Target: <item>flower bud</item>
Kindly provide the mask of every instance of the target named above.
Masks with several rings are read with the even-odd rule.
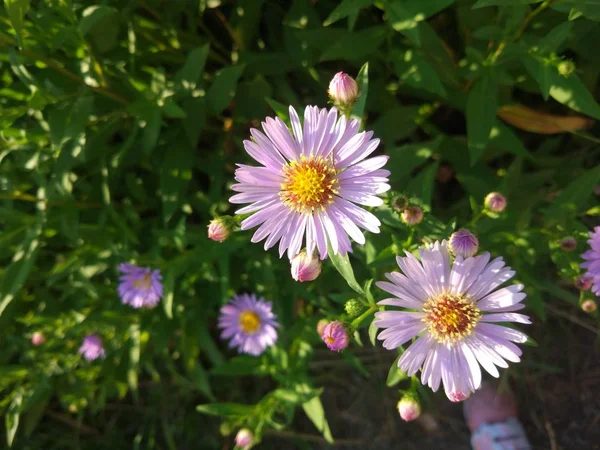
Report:
[[[321,334],[322,339],[330,350],[335,351],[340,351],[346,348],[349,344],[349,340],[348,331],[342,323],[338,321],[333,321],[326,326],[322,335]]]
[[[580,290],[586,291],[590,289],[593,283],[593,281],[591,277],[590,278],[587,274],[579,277],[575,282],[575,287]]]
[[[419,403],[418,398],[413,394],[405,394],[402,398],[398,403],[397,406],[400,416],[404,421],[408,422],[412,421],[416,419],[420,416],[421,412],[421,407]]]
[[[34,332],[31,338],[31,342],[34,346],[38,346],[41,345],[45,342],[45,338],[43,334],[40,332]]]
[[[351,317],[353,317],[357,316],[364,310],[364,306],[363,305],[359,300],[355,299],[349,299],[345,304],[345,310],[347,314]]]
[[[311,281],[315,280],[320,275],[322,264],[319,258],[314,255],[308,255],[306,251],[304,249],[293,258],[291,262],[291,272],[293,279],[300,282]]]
[[[559,244],[561,249],[565,251],[570,252],[575,250],[577,246],[577,242],[573,237],[569,236],[562,239]]]
[[[456,256],[461,256],[465,258],[470,257],[476,254],[479,246],[477,237],[468,230],[463,228],[455,232],[450,236],[449,243],[449,250]]]
[[[501,194],[497,192],[491,192],[485,197],[484,204],[487,209],[493,212],[497,213],[501,212],[505,209],[507,201],[505,197]]]
[[[451,402],[461,402],[467,399],[471,394],[472,393],[466,393],[466,394],[459,390],[454,390],[456,391],[446,392],[446,394],[448,398]]]
[[[409,202],[407,198],[403,195],[401,194],[396,196],[392,199],[391,204],[392,208],[398,212],[401,213],[409,206]]]
[[[317,325],[317,334],[318,332],[319,336],[322,336],[324,332],[326,327],[330,322],[329,320],[325,319],[320,319]]]
[[[421,223],[423,219],[423,211],[420,207],[416,206],[411,207],[407,208],[402,212],[401,217],[402,222],[408,225],[415,225]]]
[[[253,433],[248,429],[244,428],[239,430],[235,438],[235,443],[240,449],[245,450],[249,448],[252,443],[254,439]]]
[[[587,300],[582,301],[580,306],[582,310],[583,311],[587,313],[592,313],[597,310],[597,304],[594,300],[590,299],[585,299]]]
[[[358,85],[355,80],[344,72],[338,72],[330,82],[328,92],[330,98],[334,104],[342,109],[346,109],[352,106],[357,100],[359,93]]]
[[[219,242],[225,241],[229,236],[231,232],[230,226],[226,222],[223,218],[216,218],[211,221],[208,226],[208,235],[209,239]]]
[[[575,64],[573,61],[569,60],[564,60],[559,63],[557,67],[558,71],[559,74],[564,77],[567,78],[572,74],[575,72],[576,68]]]

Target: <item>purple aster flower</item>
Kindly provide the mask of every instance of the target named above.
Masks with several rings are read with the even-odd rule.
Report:
[[[377,286],[395,296],[378,303],[409,309],[400,311],[386,311],[376,313],[375,326],[384,329],[378,336],[386,349],[395,349],[416,338],[403,354],[398,363],[400,369],[412,376],[421,368],[421,380],[436,392],[442,381],[447,397],[453,401],[461,401],[480,387],[482,375],[480,365],[494,377],[500,376],[496,366],[505,368],[509,366],[505,360],[519,363],[521,351],[513,342],[522,343],[527,340],[527,335],[494,322],[508,322],[531,323],[528,317],[514,312],[525,307],[521,302],[526,296],[522,291],[524,285],[514,285],[498,289],[500,285],[512,278],[515,274],[500,257],[490,261],[490,254],[486,252],[478,256],[466,258],[458,256],[453,262],[445,241],[419,248],[420,260],[408,252],[406,257],[398,257],[397,262],[403,273],[394,272],[385,276],[392,282],[378,282]]]
[[[242,231],[259,226],[252,238],[253,243],[266,239],[264,249],[272,248],[278,241],[280,257],[286,250],[290,260],[300,252],[304,239],[308,255],[317,248],[321,259],[327,258],[327,240],[335,254],[343,255],[352,250],[349,236],[362,246],[366,241],[359,227],[375,233],[379,232],[380,221],[372,214],[357,205],[379,206],[384,202],[376,195],[387,191],[390,187],[387,183],[390,172],[381,168],[388,161],[388,155],[365,159],[378,147],[379,139],[372,139],[373,131],[358,133],[360,122],[339,117],[336,108],[328,110],[309,105],[305,110],[303,126],[294,108],[289,107],[292,133],[280,118],[267,118],[262,127],[266,135],[255,129],[251,129],[252,141],[244,141],[245,149],[261,166],[238,165],[235,176],[238,183],[231,188],[240,193],[231,197],[230,202],[237,204],[251,203],[235,212],[239,214],[255,213],[240,223]]]
[[[227,305],[221,307],[218,325],[222,330],[221,339],[230,339],[229,348],[237,347],[239,352],[254,355],[261,355],[266,348],[272,346],[277,341],[277,333],[275,328],[279,326],[272,311],[272,302],[267,302],[262,298],[258,298],[253,294],[241,294],[233,297]]]
[[[333,321],[326,326],[321,337],[323,341],[331,351],[340,351],[344,349],[348,346],[349,342],[349,338],[347,330],[341,322],[337,321]]]
[[[103,347],[101,338],[95,334],[90,334],[84,338],[82,345],[79,349],[79,353],[88,361],[92,361],[98,358],[105,358],[105,351]]]
[[[479,246],[477,237],[468,230],[463,228],[455,232],[450,236],[449,243],[449,251],[456,256],[469,257],[476,254]]]
[[[581,267],[587,269],[586,276],[587,278],[592,280],[592,285],[591,290],[595,295],[600,296],[600,226],[596,226],[593,232],[589,232],[590,239],[587,241],[591,248],[580,256],[587,261],[583,263],[582,262]]]
[[[119,270],[122,274],[118,288],[118,292],[121,298],[123,304],[127,304],[134,308],[139,308],[143,307],[152,308],[158,303],[163,294],[162,277],[159,270],[153,270],[126,263],[119,264]]]

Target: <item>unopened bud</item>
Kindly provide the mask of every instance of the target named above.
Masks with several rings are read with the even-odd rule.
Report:
[[[449,250],[456,256],[461,256],[465,258],[470,257],[477,253],[479,245],[477,237],[468,230],[463,228],[455,232],[450,236],[449,243]]]
[[[597,304],[594,300],[590,299],[585,299],[587,300],[582,301],[580,306],[582,310],[583,311],[587,313],[592,313],[597,310]]]
[[[391,207],[396,211],[400,213],[401,213],[409,206],[409,202],[408,199],[403,195],[402,194],[395,196],[391,201]]]
[[[587,275],[581,275],[575,282],[575,287],[580,290],[586,291],[590,289],[593,283],[593,282],[592,278]]]
[[[344,72],[338,72],[330,82],[328,92],[330,98],[334,104],[342,109],[346,109],[352,106],[357,100],[359,93],[358,85],[355,80]]]
[[[294,280],[302,282],[315,280],[321,273],[322,264],[319,258],[314,255],[308,255],[306,251],[304,249],[293,258],[291,262],[291,273]]]
[[[43,344],[45,342],[45,338],[43,334],[39,332],[34,332],[31,338],[31,342],[34,346],[38,346]]]
[[[569,60],[565,60],[560,62],[557,67],[558,71],[559,74],[564,77],[567,78],[572,74],[575,72],[576,68],[575,64],[573,61]]]
[[[243,450],[248,449],[251,445],[254,439],[253,433],[248,429],[244,428],[239,430],[235,438],[235,442],[238,447]]]
[[[577,246],[577,242],[573,237],[569,236],[562,239],[559,244],[561,249],[565,251],[570,252],[575,250]]]
[[[416,419],[420,416],[421,412],[421,407],[419,403],[418,398],[413,394],[405,394],[402,398],[398,403],[397,406],[400,416],[404,421],[408,422],[412,421]]]
[[[345,304],[345,310],[347,314],[351,317],[353,317],[357,316],[364,310],[364,306],[359,300],[355,299],[349,299]]]
[[[416,206],[411,207],[407,208],[402,212],[401,217],[402,222],[408,225],[415,225],[421,223],[423,219],[423,211],[420,207]]]
[[[322,335],[321,334],[322,339],[329,349],[333,351],[340,351],[346,348],[349,344],[349,340],[348,331],[342,323],[338,321],[335,321],[330,323],[326,326]]]
[[[501,194],[497,192],[491,192],[485,197],[484,204],[487,209],[493,212],[497,213],[501,212],[505,209],[507,201],[505,197]]]
[[[222,218],[216,218],[211,221],[208,226],[208,235],[209,239],[219,242],[223,242],[230,236],[231,232],[231,228],[227,221]]]
[[[317,325],[317,332],[319,336],[322,336],[326,327],[330,322],[329,320],[325,319],[320,319]]]

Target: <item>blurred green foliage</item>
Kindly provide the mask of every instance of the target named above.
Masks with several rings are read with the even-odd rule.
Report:
[[[314,330],[318,319],[343,316],[343,304],[358,293],[371,305],[383,295],[368,283],[394,268],[394,256],[424,240],[446,239],[455,227],[470,225],[485,250],[504,257],[527,287],[527,306],[538,320],[544,320],[547,301],[567,302],[576,308],[580,297],[569,285],[580,273],[578,255],[585,250],[585,234],[600,213],[593,191],[600,181],[600,140],[593,134],[600,111],[597,101],[600,4],[584,0],[237,0],[108,0],[100,3],[65,0],[5,0],[0,18],[0,386],[7,444],[29,449],[98,448],[219,448],[222,438],[211,414],[223,418],[220,432],[226,436],[247,425],[259,435],[289,427],[300,408],[329,442],[333,439],[320,398],[321,388],[308,368],[320,341]],[[236,233],[222,245],[208,240],[205,227],[212,216],[233,212],[227,200],[236,162],[250,162],[241,143],[266,115],[287,115],[287,106],[327,105],[327,83],[339,69],[356,76],[364,63],[361,100],[354,112],[382,141],[381,151],[390,156],[391,186],[425,209],[425,222],[408,229],[389,206],[374,211],[385,225],[381,235],[367,235],[367,244],[348,258],[335,258],[313,284],[298,284],[290,278],[288,261],[249,243],[248,233]],[[274,302],[282,326],[278,345],[262,357],[234,356],[219,340],[215,325],[218,308],[239,291],[253,291]],[[155,310],[136,311],[120,304],[116,291],[117,265],[126,260],[161,269],[165,284],[165,298]],[[104,337],[107,359],[86,364],[76,352],[83,337],[92,331]],[[499,215],[483,212],[483,198],[489,191],[499,191],[508,197],[508,209]],[[578,251],[566,253],[557,244],[564,236],[576,236]],[[366,369],[349,349],[346,362],[363,374]],[[29,342],[34,331],[43,333],[47,342],[36,348]],[[73,434],[53,432],[57,422],[73,427]],[[391,372],[387,384],[403,382],[402,374]],[[505,106],[519,106],[508,119]],[[557,274],[568,286],[557,287]]]

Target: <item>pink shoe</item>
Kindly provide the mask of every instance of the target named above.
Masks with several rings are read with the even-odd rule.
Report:
[[[485,384],[465,402],[464,407],[465,418],[472,435],[471,442],[473,450],[532,450],[523,428],[517,417],[517,408],[515,400],[510,392],[498,392],[497,386],[490,384]]]

